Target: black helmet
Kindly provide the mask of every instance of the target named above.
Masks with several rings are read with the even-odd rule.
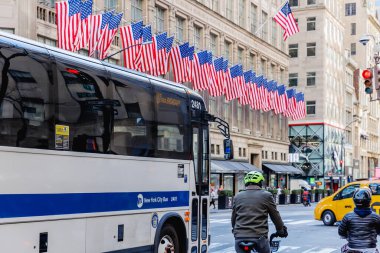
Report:
[[[372,194],[370,189],[368,188],[359,188],[361,189],[357,189],[354,194],[353,197],[354,202],[357,208],[367,208],[370,206]]]

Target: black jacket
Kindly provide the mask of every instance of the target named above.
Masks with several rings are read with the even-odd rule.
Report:
[[[339,227],[338,232],[340,236],[347,238],[349,247],[356,249],[375,248],[377,241],[377,235],[380,234],[380,216],[373,212],[369,209],[365,212],[356,210],[345,215]]]
[[[240,192],[235,196],[232,213],[231,222],[235,238],[258,238],[262,236],[268,237],[268,213],[271,218],[275,226],[277,231],[282,231],[284,225],[279,213],[277,210],[272,194],[264,190],[257,186],[247,190]]]

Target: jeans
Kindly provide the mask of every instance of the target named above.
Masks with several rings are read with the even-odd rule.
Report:
[[[271,251],[268,239],[265,238],[265,237],[261,237],[258,239],[254,239],[244,238],[246,239],[239,238],[235,238],[235,249],[237,253],[247,253],[241,249],[240,250],[239,243],[242,242],[255,242],[257,245],[255,249],[258,253],[271,253]]]

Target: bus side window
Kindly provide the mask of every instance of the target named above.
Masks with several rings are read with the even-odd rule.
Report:
[[[112,99],[117,102],[121,106],[114,107],[115,112],[113,128],[110,147],[111,152],[116,154],[123,155],[150,157],[154,156],[155,150],[154,136],[155,128],[152,90],[148,79],[137,75],[116,69],[108,68],[108,70],[111,74],[111,79]]]
[[[112,99],[108,97],[108,90],[107,75],[103,66],[80,58],[70,57],[58,52],[52,51],[57,65],[58,95],[57,99],[58,111],[56,118],[56,124],[69,127],[69,150],[81,152],[98,153],[108,153],[110,140],[110,127],[113,123],[113,107],[117,105]]]
[[[155,86],[155,104],[157,128],[157,144],[156,157],[175,159],[190,159],[191,155],[190,144],[190,125],[186,94],[179,88],[178,92],[174,92],[157,82],[157,86]]]
[[[54,98],[52,91],[55,87],[52,84],[51,60],[47,50],[43,48],[25,43],[12,40],[7,43],[7,39],[2,37],[0,44],[0,82],[0,90],[4,90],[3,94],[0,94],[0,145],[5,146],[24,147],[28,148],[49,149],[54,149],[54,134],[53,130],[54,118]],[[1,76],[5,72],[8,76]]]

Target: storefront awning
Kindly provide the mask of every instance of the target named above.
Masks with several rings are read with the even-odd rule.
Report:
[[[256,171],[261,171],[259,168],[246,162],[229,161],[219,160],[211,160],[211,173],[245,173],[253,170]]]
[[[263,166],[267,167],[269,169],[278,174],[304,174],[302,170],[299,169],[289,165],[283,165],[277,164],[263,163]]]

